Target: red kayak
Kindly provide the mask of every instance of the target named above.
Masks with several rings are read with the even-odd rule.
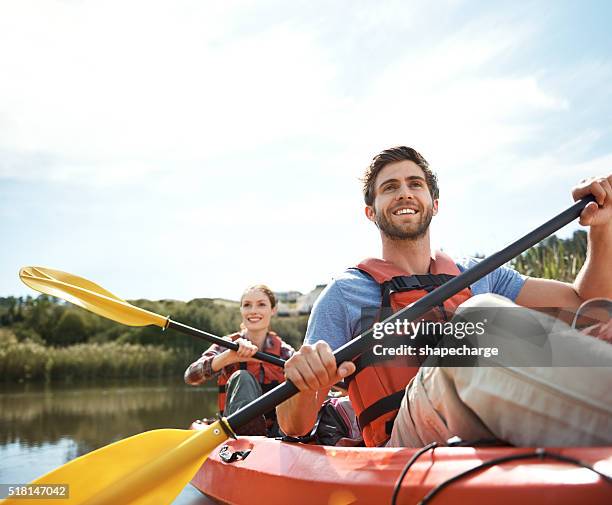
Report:
[[[326,504],[335,505],[391,503],[397,481],[407,465],[421,450],[405,448],[332,447],[290,443],[263,437],[241,437],[215,449],[192,480],[192,484],[203,493],[220,503],[237,504],[270,503],[301,505]],[[599,474],[612,475],[612,447],[535,449],[507,447],[440,447],[421,452],[405,474],[396,497],[396,504],[432,503],[437,505],[462,503],[529,504],[612,504],[612,479]],[[194,423],[191,428],[202,429],[206,425]]]

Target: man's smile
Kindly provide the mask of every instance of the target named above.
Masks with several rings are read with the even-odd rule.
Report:
[[[418,210],[413,208],[407,207],[399,207],[399,208],[393,211],[393,215],[399,216],[400,215],[413,214],[417,214]]]

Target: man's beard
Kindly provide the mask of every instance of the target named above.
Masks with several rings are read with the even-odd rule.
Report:
[[[433,217],[433,211],[432,207],[429,207],[424,214],[419,211],[420,220],[416,223],[401,227],[390,222],[382,212],[376,213],[376,217],[375,221],[378,227],[385,236],[392,240],[415,240],[425,235]]]

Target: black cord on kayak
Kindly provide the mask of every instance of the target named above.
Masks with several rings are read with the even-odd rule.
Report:
[[[391,505],[396,505],[397,498],[403,481],[407,473],[414,463],[421,455],[437,446],[437,442],[432,442],[422,448],[413,455],[404,468],[394,487],[394,491],[392,497]],[[447,446],[452,447],[468,446],[470,447],[486,445],[508,445],[507,443],[496,438],[480,439],[473,441],[465,441],[456,436],[451,438],[447,442]]]
[[[525,459],[543,459],[547,458],[572,464],[588,469],[600,476],[607,484],[612,484],[612,477],[601,472],[589,465],[577,459],[555,453],[548,452],[544,449],[540,448],[532,452],[497,458],[492,459],[454,476],[441,483],[428,492],[418,505],[425,505],[429,503],[433,497],[443,489],[451,484],[483,469],[508,462]]]
[[[434,449],[438,446],[437,442],[432,442],[419,450],[412,456],[405,466],[397,480],[394,489],[391,501],[391,505],[396,505],[399,492],[401,488],[402,483],[409,470],[421,455],[429,451]]]

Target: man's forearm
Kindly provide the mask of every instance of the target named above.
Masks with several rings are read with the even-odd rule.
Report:
[[[574,287],[579,296],[584,300],[599,297],[612,298],[612,222],[608,224],[596,227],[594,225],[589,231],[589,242],[586,260],[575,281]]]
[[[328,390],[322,390],[318,391],[304,391],[295,395],[281,404],[276,408],[277,418],[280,428],[285,434],[296,437],[308,434],[314,425],[323,399],[327,397]]]

